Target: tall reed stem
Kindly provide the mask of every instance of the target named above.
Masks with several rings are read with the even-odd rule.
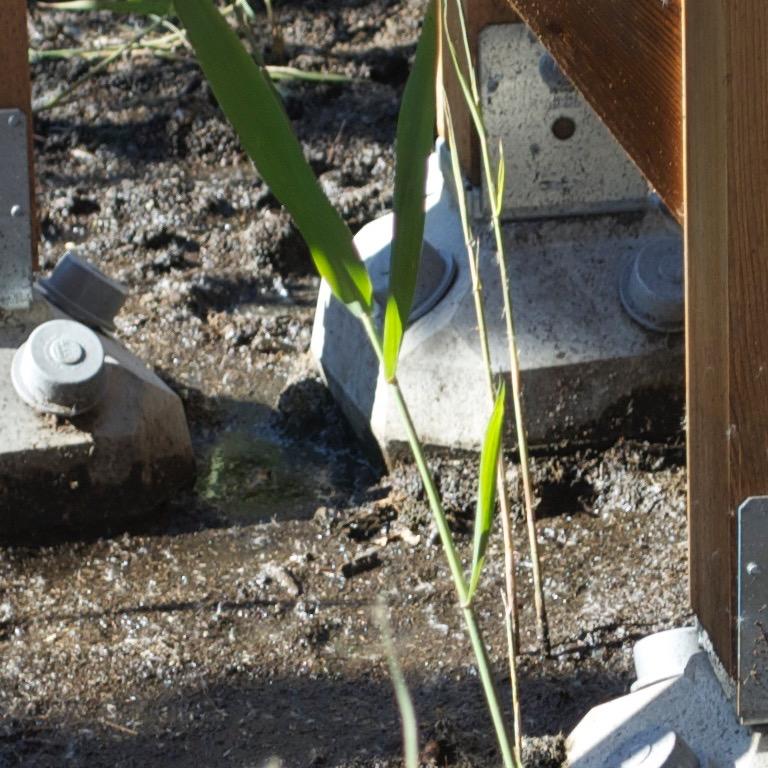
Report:
[[[503,301],[516,431],[523,489],[525,516],[528,535],[534,586],[534,601],[536,614],[538,639],[545,654],[549,655],[551,651],[551,644],[541,570],[534,507],[533,487],[530,468],[530,461],[522,392],[521,372],[517,340],[500,218],[495,203],[497,191],[490,173],[490,158],[484,133],[480,142],[487,188],[492,210],[492,220]]]
[[[445,36],[456,76],[458,80],[478,138],[490,209],[502,292],[516,431],[523,488],[523,497],[533,575],[536,618],[538,639],[545,653],[551,653],[551,646],[542,579],[534,510],[530,462],[522,396],[522,388],[519,355],[500,217],[499,195],[504,190],[498,190],[492,174],[486,127],[483,118],[476,73],[471,56],[465,18],[461,0],[453,0],[460,27],[463,52],[467,75],[462,71],[454,44],[449,34]]]
[[[521,768],[511,745],[484,641],[472,607],[467,604],[468,587],[458,553],[443,509],[441,500],[430,471],[409,410],[398,381],[393,379],[389,386],[402,421],[412,453],[425,489],[430,507],[449,566],[477,665],[478,671],[497,738],[505,768]],[[372,319],[367,315],[362,315],[361,320],[379,361],[383,366],[383,351],[381,341]]]
[[[514,724],[514,739],[516,755],[519,761],[522,750],[522,738],[521,717],[517,671],[517,650],[519,646],[519,626],[512,518],[506,479],[506,463],[502,446],[497,463],[497,477],[504,549],[505,581],[506,596],[503,600],[505,625],[508,636],[507,649]],[[466,198],[460,171],[458,152],[450,109],[446,95],[443,93],[444,114],[449,136],[449,148],[451,152],[452,174],[470,271],[480,346],[485,371],[490,403],[494,402],[493,370],[483,296],[483,286],[479,268],[479,248],[473,235],[467,209]]]

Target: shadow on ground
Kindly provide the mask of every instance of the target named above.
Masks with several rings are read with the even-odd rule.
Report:
[[[128,766],[161,765],[179,768],[206,766],[262,766],[275,757],[285,766],[322,766],[386,765],[399,763],[402,747],[398,718],[389,682],[365,673],[353,680],[304,677],[223,681],[195,689],[181,690],[151,702],[126,702],[94,723],[30,718],[6,720],[1,729],[0,760],[2,765],[66,766]],[[429,742],[442,758],[441,764],[464,765],[474,760],[494,764],[497,758],[492,731],[488,726],[480,685],[475,677],[447,675],[435,682],[408,678],[419,717],[422,744]],[[534,738],[547,735],[537,724],[558,718],[568,730],[590,706],[624,691],[625,681],[609,675],[596,674],[576,681],[547,675],[522,679],[522,695],[527,707],[526,734]]]

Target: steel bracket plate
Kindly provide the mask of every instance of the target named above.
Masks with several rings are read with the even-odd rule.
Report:
[[[747,498],[740,506],[738,512],[738,614],[737,637],[738,656],[737,713],[744,724],[759,724],[768,723],[768,496]]]
[[[647,206],[648,184],[594,111],[560,73],[542,46],[524,24],[486,26],[479,39],[480,90],[492,153],[502,143],[506,169],[502,217],[507,220],[603,213],[627,210],[642,210]],[[488,216],[488,196],[484,192],[482,199]]]
[[[30,187],[26,115],[19,109],[0,109],[0,309],[11,310],[26,308],[30,305],[32,298],[32,273]]]

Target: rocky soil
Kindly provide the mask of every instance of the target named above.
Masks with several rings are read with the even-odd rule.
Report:
[[[371,608],[381,597],[389,607],[398,650],[418,711],[425,765],[487,766],[499,762],[475,669],[417,474],[406,464],[387,474],[370,464],[316,375],[307,351],[318,283],[293,225],[243,156],[192,59],[182,50],[175,57],[125,56],[74,93],[71,102],[37,114],[35,130],[43,270],[51,268],[69,243],[131,289],[117,335],[180,393],[187,408],[198,461],[198,484],[127,530],[98,531],[39,547],[6,546],[0,549],[0,766],[387,766],[401,764],[401,739],[393,696]],[[520,659],[527,765],[556,767],[563,759],[562,737],[591,706],[629,689],[632,643],[649,632],[686,622],[685,476],[680,434],[661,444],[620,443],[607,450],[566,451],[536,457],[539,529],[553,642],[552,656],[544,657],[536,646],[524,525],[516,523],[523,652]],[[320,181],[354,229],[386,209],[392,196],[392,145],[398,102],[418,30],[420,3],[412,0],[283,1],[275,6],[286,49],[276,51],[260,7],[258,30],[267,56],[304,69],[342,73],[355,79],[346,84],[280,83],[285,102]],[[54,13],[31,5],[32,48],[87,47],[129,38],[144,21],[107,15]],[[466,457],[442,457],[432,464],[463,554],[469,553],[477,464]],[[500,686],[507,690],[500,589],[503,584],[501,542],[493,539],[478,605]],[[86,71],[82,58],[40,60],[33,65],[34,97],[40,105]]]

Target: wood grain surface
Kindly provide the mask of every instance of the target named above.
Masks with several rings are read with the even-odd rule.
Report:
[[[728,670],[733,671],[733,644],[735,528],[729,497],[729,441],[728,366],[729,344],[727,215],[728,205],[726,148],[727,138],[727,92],[721,81],[726,67],[725,25],[719,2],[706,2],[710,9],[685,10],[685,93],[687,118],[685,126],[686,268],[687,440],[688,453],[690,586],[692,603]]]
[[[768,5],[762,0],[744,0],[725,4],[718,0],[696,0],[685,7],[685,152],[688,411],[688,442],[691,585],[692,604],[728,671],[735,671],[737,616],[736,510],[748,496],[768,494],[768,302],[768,89]]]

